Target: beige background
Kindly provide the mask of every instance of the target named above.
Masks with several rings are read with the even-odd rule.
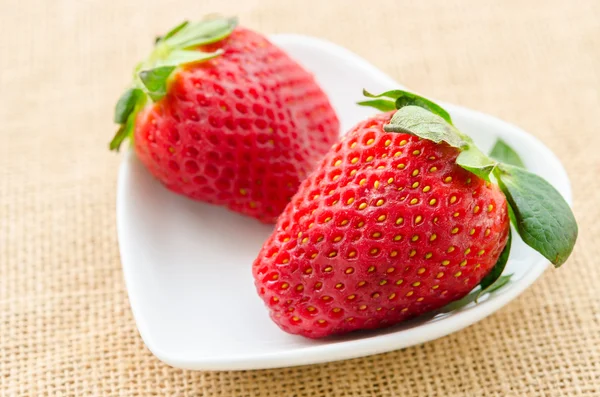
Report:
[[[73,1],[1,0],[0,19],[0,396],[116,395],[121,396],[267,396],[600,396],[599,192],[600,32],[600,1],[517,0],[395,1],[391,0],[215,1],[200,0],[172,2],[85,0]],[[373,357],[299,368],[243,372],[191,372],[170,368],[151,356],[140,340],[130,311],[121,272],[115,229],[115,183],[120,157],[105,150],[114,128],[111,121],[114,102],[129,79],[131,67],[149,51],[153,37],[185,18],[195,18],[214,11],[238,14],[245,25],[266,32],[297,32],[326,38],[358,53],[407,86],[437,98],[465,105],[510,120],[539,137],[563,160],[573,182],[576,214],[580,223],[580,239],[572,257],[562,270],[547,272],[542,279],[509,306],[468,329],[424,345]]]

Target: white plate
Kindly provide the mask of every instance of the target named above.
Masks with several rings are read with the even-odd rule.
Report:
[[[549,263],[515,236],[507,271],[514,274],[511,284],[486,298],[478,304],[471,303],[457,310],[424,317],[383,330],[316,341],[286,334],[269,319],[267,311],[256,294],[251,273],[251,264],[272,227],[221,208],[192,201],[169,192],[153,179],[130,151],[121,166],[118,183],[117,208],[118,234],[123,268],[132,308],[139,331],[147,347],[161,360],[175,367],[203,370],[233,370],[281,367],[340,360],[389,351],[429,341],[462,329],[491,314],[519,295],[541,275]],[[348,50],[318,39],[295,35],[278,35],[271,38],[314,74],[330,98],[341,120],[343,132],[375,111],[355,105],[363,87],[377,93],[402,86]],[[482,149],[488,150],[498,135],[516,148],[528,168],[550,181],[570,203],[571,193],[568,178],[558,159],[538,140],[514,126],[487,115],[456,106],[446,104],[457,126],[472,136]]]

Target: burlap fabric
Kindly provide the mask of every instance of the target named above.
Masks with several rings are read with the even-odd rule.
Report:
[[[7,396],[474,396],[600,396],[599,206],[600,6],[599,0],[407,1],[304,0],[300,1],[184,1],[172,2],[84,0],[2,0],[0,12],[0,395]],[[407,86],[440,99],[465,105],[512,121],[543,140],[564,162],[572,181],[581,236],[572,258],[560,271],[548,271],[534,286],[504,309],[468,329],[424,345],[375,356],[341,362],[288,369],[240,372],[190,372],[171,368],[154,358],[141,342],[132,317],[120,267],[115,227],[115,184],[120,157],[105,149],[114,129],[111,119],[113,104],[130,77],[131,66],[148,52],[154,36],[181,20],[217,11],[238,14],[246,25],[266,33],[295,32],[323,37],[355,51]]]

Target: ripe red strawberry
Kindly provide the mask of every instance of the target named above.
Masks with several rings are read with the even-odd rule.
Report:
[[[266,222],[274,222],[306,176],[338,137],[339,123],[327,98],[312,76],[280,49],[256,32],[235,26],[235,20],[211,19],[199,23],[182,25],[158,40],[152,56],[137,69],[133,89],[124,94],[117,107],[117,121],[123,125],[110,147],[116,148],[133,129],[135,153],[154,176],[171,190],[194,199],[225,206],[235,211],[252,216]]]
[[[274,232],[265,243],[253,265],[253,273],[258,292],[270,311],[271,319],[285,331],[313,338],[390,325],[441,307],[466,295],[486,278],[493,277],[486,285],[492,284],[502,271],[508,255],[509,220],[507,201],[499,187],[464,169],[464,159],[456,160],[461,151],[476,150],[466,144],[459,149],[444,142],[438,143],[407,133],[384,132],[384,123],[396,127],[389,111],[361,122],[327,153],[320,165],[304,182],[279,219]],[[438,131],[432,124],[446,122],[431,112],[432,120],[427,120],[426,127]],[[518,220],[526,211],[511,202]],[[446,137],[446,142],[457,142],[465,136]],[[494,163],[503,170],[513,170],[500,163]],[[485,172],[472,167],[474,171],[485,177]],[[509,178],[501,177],[509,185]]]
[[[507,240],[509,221],[505,199],[498,188],[485,182],[454,163],[459,150],[406,134],[385,133],[382,126],[390,120],[390,112],[359,123],[326,155],[318,169],[307,179],[279,219],[274,233],[265,244],[253,266],[258,291],[270,309],[273,320],[286,331],[316,338],[328,335],[392,324],[442,306],[465,295],[474,288],[495,264]]]

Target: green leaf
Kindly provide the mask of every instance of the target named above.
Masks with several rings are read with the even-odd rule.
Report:
[[[483,295],[487,293],[491,293],[496,291],[508,284],[514,274],[508,274],[510,275],[501,276],[498,278],[491,284],[485,288],[482,287],[480,290],[476,291],[475,302],[478,303],[479,298]]]
[[[221,40],[230,35],[238,24],[237,18],[213,18],[187,24],[164,40],[164,44],[173,49],[184,49],[197,46],[210,44]]]
[[[148,70],[143,70],[138,74],[145,87],[146,91],[153,101],[157,101],[161,99],[166,95],[167,89],[167,79],[176,67],[174,66],[163,66]]]
[[[184,21],[181,23],[173,28],[162,37],[162,40],[166,40],[173,36],[189,24],[189,21]]]
[[[577,239],[578,229],[574,216],[569,206],[561,195],[555,188],[542,178],[521,168],[505,164],[499,164],[495,169],[494,174],[499,184],[514,212],[517,230],[524,242],[539,252],[553,263],[556,268],[562,265],[570,255]]]
[[[456,160],[456,163],[465,169],[484,179],[489,181],[489,176],[494,167],[497,163],[486,156],[473,144],[471,144],[459,154]]]
[[[512,233],[509,227],[508,238],[506,244],[498,259],[496,263],[489,273],[484,277],[480,283],[481,288],[483,293],[489,287],[497,281],[503,272],[509,257],[511,247],[512,237]]]
[[[134,109],[136,104],[140,98],[143,94],[142,90],[138,88],[131,88],[126,90],[123,94],[119,99],[115,107],[114,122],[118,124],[124,124],[127,120],[129,116]]]
[[[393,110],[397,109],[396,108],[394,102],[392,101],[387,100],[383,99],[374,99],[376,100],[372,100],[362,101],[357,103],[358,105],[372,107],[381,111],[385,112]]]
[[[489,155],[492,158],[500,162],[520,167],[525,168],[524,164],[519,156],[506,142],[501,139],[497,139],[497,140]]]
[[[464,138],[463,134],[441,117],[424,108],[417,106],[410,105],[401,108],[393,115],[389,123],[384,126],[384,130],[387,132],[408,133],[438,143],[443,141],[456,148],[465,148],[468,144],[468,140]]]
[[[432,101],[417,94],[402,90],[391,90],[378,95],[374,95],[363,89],[363,95],[370,98],[380,98],[384,97],[392,99],[395,101],[395,108],[400,109],[406,106],[417,106],[427,110],[439,116],[451,125],[453,124],[450,116],[448,112],[440,106]]]

